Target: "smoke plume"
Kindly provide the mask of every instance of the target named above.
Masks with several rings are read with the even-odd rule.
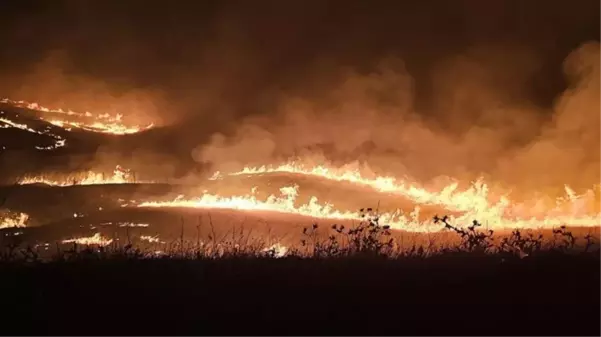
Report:
[[[434,107],[427,114],[417,111],[414,104],[415,92],[413,77],[405,70],[403,61],[397,58],[388,58],[376,63],[370,72],[361,73],[355,70],[341,70],[335,77],[334,84],[321,95],[281,95],[274,114],[242,120],[231,135],[216,133],[208,144],[199,145],[193,152],[193,157],[200,162],[211,163],[216,169],[231,170],[250,164],[258,165],[277,162],[293,157],[303,160],[324,161],[359,161],[378,171],[398,175],[410,175],[425,182],[442,175],[456,177],[474,177],[485,175],[512,185],[531,188],[569,184],[586,187],[599,182],[600,125],[599,116],[599,42],[583,44],[564,60],[564,72],[570,87],[559,96],[551,109],[536,106],[529,98],[528,85],[537,63],[536,55],[523,49],[512,49],[505,46],[476,48],[444,60],[432,73]]]

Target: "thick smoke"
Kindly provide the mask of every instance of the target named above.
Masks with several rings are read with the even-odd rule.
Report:
[[[304,160],[359,161],[378,171],[411,176],[424,181],[443,175],[474,178],[482,174],[508,184],[531,188],[562,186],[566,183],[586,187],[599,182],[599,44],[595,42],[582,45],[565,59],[564,70],[570,87],[558,97],[552,109],[538,107],[529,100],[528,83],[537,63],[536,55],[523,50],[512,50],[502,46],[477,48],[445,60],[433,72],[433,108],[426,114],[417,112],[414,103],[415,91],[412,78],[400,59],[386,59],[378,63],[371,72],[340,71],[334,84],[324,94],[307,97],[286,95],[280,99],[276,114],[250,118],[241,122],[232,135],[214,134],[210,143],[201,145],[192,154],[198,162],[209,162],[217,169],[232,170],[250,164],[276,163],[294,156]]]
[[[510,176],[524,183],[546,183],[556,185],[567,183],[583,186],[587,184],[598,184],[600,180],[600,52],[599,42],[585,44],[570,54],[564,62],[564,72],[569,82],[569,88],[558,97],[552,111],[552,119],[543,125],[540,132],[533,141],[520,148],[505,155],[499,167],[499,172],[502,177]]]

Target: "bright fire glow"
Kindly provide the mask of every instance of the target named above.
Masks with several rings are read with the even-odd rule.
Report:
[[[276,166],[246,167],[242,170],[228,175],[252,175],[272,173],[286,173],[317,177],[338,182],[347,182],[371,188],[379,192],[388,193],[402,196],[418,204],[441,205],[452,211],[472,211],[476,209],[486,210],[490,207],[487,197],[489,187],[481,181],[475,181],[470,189],[463,191],[457,191],[458,184],[454,183],[436,192],[430,192],[416,185],[385,176],[379,176],[372,179],[363,177],[359,170],[337,169],[319,165],[309,168],[293,163]]]
[[[92,236],[88,237],[80,237],[71,239],[63,240],[62,243],[74,243],[82,245],[94,245],[105,246],[111,244],[113,240],[111,239],[104,238],[100,233],[97,233]]]
[[[273,257],[280,258],[280,257],[284,257],[288,251],[288,247],[285,246],[280,244],[281,243],[276,243],[270,247],[263,250],[263,252],[267,252],[273,254]]]
[[[83,175],[76,175],[59,178],[55,178],[40,176],[26,177],[19,182],[19,184],[45,184],[53,186],[91,185],[110,184],[120,184],[135,183],[136,180],[130,170],[125,169],[117,165],[112,175],[106,175],[102,173],[92,172],[88,172]]]
[[[140,238],[140,240],[145,241],[151,243],[164,243],[156,236],[142,235],[138,238]]]
[[[29,132],[41,135],[48,136],[54,139],[55,143],[52,145],[43,147],[41,146],[34,147],[39,150],[51,150],[63,147],[66,145],[66,139],[63,138],[57,135],[52,133],[48,130],[40,131],[34,129],[25,124],[17,123],[6,118],[0,116],[0,128],[15,128],[23,130]],[[4,114],[1,111],[0,114]]]
[[[1,219],[0,220],[0,229],[9,228],[16,228],[25,227],[29,217],[28,215],[24,213],[20,213],[18,217],[5,217]]]
[[[298,195],[298,186],[280,188],[283,197],[270,196],[264,201],[259,200],[253,195],[228,197],[221,197],[217,195],[207,194],[203,194],[199,199],[185,200],[181,198],[168,202],[144,202],[138,205],[140,207],[188,207],[199,208],[232,209],[277,212],[336,219],[355,219],[358,215],[353,212],[342,212],[334,210],[330,204],[319,205],[316,197],[312,197],[309,203],[301,206],[295,206],[295,201]]]
[[[70,110],[56,109],[52,109],[42,106],[37,103],[32,103],[24,101],[16,101],[4,98],[0,102],[18,107],[46,113],[58,114],[61,117],[53,117],[49,118],[41,117],[40,118],[52,124],[63,128],[68,131],[74,128],[95,132],[117,135],[132,134],[152,128],[155,124],[150,124],[145,126],[135,125],[125,125],[122,120],[123,114],[117,114],[113,116],[108,114],[93,114],[89,112],[81,113]],[[78,119],[78,121],[73,120]]]
[[[316,166],[308,168],[292,163],[271,167],[264,166],[260,167],[246,167],[241,171],[229,175],[251,175],[271,173],[289,173],[316,177],[339,182],[347,182],[362,186],[369,187],[379,192],[388,193],[401,196],[418,204],[433,205],[439,205],[451,211],[464,212],[469,212],[477,214],[488,213],[492,209],[503,208],[503,215],[532,216],[538,216],[549,215],[549,211],[555,214],[569,212],[573,215],[594,214],[599,216],[598,210],[594,210],[598,203],[592,190],[588,191],[582,195],[577,195],[568,185],[564,186],[566,196],[556,200],[555,204],[551,206],[545,200],[533,200],[527,203],[510,202],[508,194],[497,195],[495,203],[491,201],[492,197],[487,184],[482,180],[474,181],[469,188],[462,191],[458,190],[458,183],[452,183],[437,191],[431,191],[412,183],[385,176],[377,176],[371,179],[363,177],[358,169],[348,169],[330,168],[323,166]]]
[[[595,208],[597,204],[593,190],[578,195],[566,185],[566,197],[557,199],[553,206],[543,200],[534,200],[527,202],[512,202],[507,195],[502,195],[492,202],[487,185],[481,181],[474,182],[470,188],[463,191],[457,191],[458,184],[452,184],[438,191],[429,191],[414,184],[410,184],[388,177],[365,178],[357,171],[334,170],[321,166],[307,169],[290,164],[271,168],[264,167],[256,168],[247,168],[232,175],[251,174],[261,174],[279,172],[315,176],[334,181],[344,181],[373,188],[377,191],[403,196],[417,204],[416,208],[408,214],[398,210],[382,214],[380,218],[382,224],[387,224],[396,229],[419,232],[440,230],[444,226],[432,223],[431,219],[419,219],[419,205],[439,205],[451,211],[463,213],[459,216],[451,217],[451,221],[458,225],[469,225],[475,219],[492,229],[535,228],[551,228],[563,225],[590,227],[599,227],[601,223],[601,214]],[[264,200],[259,200],[252,194],[244,196],[224,197],[213,194],[204,194],[200,198],[188,200],[181,198],[168,202],[144,202],[139,207],[183,207],[235,209],[279,212],[326,219],[352,220],[361,218],[357,212],[338,210],[330,203],[320,204],[315,196],[311,197],[309,203],[297,206],[298,186],[280,188],[281,196],[271,196]]]

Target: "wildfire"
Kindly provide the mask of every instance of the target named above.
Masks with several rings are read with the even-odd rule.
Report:
[[[143,235],[139,237],[141,239],[139,240],[145,241],[151,243],[164,243],[156,236]]]
[[[138,207],[182,207],[205,208],[228,209],[248,210],[277,212],[325,218],[340,219],[354,219],[358,217],[355,212],[342,212],[334,210],[330,204],[319,205],[316,197],[312,197],[309,203],[301,206],[295,206],[295,201],[298,195],[298,186],[280,187],[282,197],[270,196],[264,201],[258,200],[254,195],[227,197],[222,197],[208,193],[204,194],[198,199],[186,200],[180,197],[173,201],[165,202],[144,202],[139,204]]]
[[[83,175],[77,176],[77,175],[55,179],[48,177],[41,176],[27,177],[21,180],[18,184],[45,184],[53,186],[91,185],[110,184],[119,184],[136,183],[135,179],[130,171],[117,165],[112,175],[108,176],[102,173],[92,172],[88,172]]]
[[[88,237],[82,237],[64,240],[63,239],[62,243],[74,243],[82,245],[94,245],[105,246],[111,244],[113,240],[111,239],[104,238],[100,233],[97,233],[92,236]]]
[[[371,188],[379,192],[402,196],[414,202],[417,206],[409,213],[398,210],[381,214],[380,221],[394,228],[410,231],[434,231],[442,229],[442,225],[433,224],[431,219],[419,219],[420,205],[438,205],[461,215],[449,219],[457,225],[469,225],[476,219],[492,229],[535,228],[551,228],[563,225],[590,227],[599,227],[601,223],[601,215],[595,207],[597,203],[593,190],[579,195],[565,185],[566,197],[557,199],[553,205],[545,200],[539,199],[522,202],[511,201],[507,194],[493,197],[489,191],[488,185],[481,180],[475,181],[467,190],[458,190],[458,183],[453,183],[437,191],[431,191],[414,184],[388,177],[365,178],[358,170],[348,170],[318,166],[307,168],[293,163],[272,167],[247,167],[240,171],[227,175],[252,175],[278,172],[312,176],[339,182],[347,182]],[[288,186],[280,188],[281,196],[270,196],[265,200],[259,200],[254,196],[255,186],[250,195],[227,197],[206,193],[196,199],[186,200],[181,197],[169,202],[144,202],[138,207],[178,207],[219,208],[278,212],[326,219],[353,220],[361,218],[361,213],[339,210],[329,203],[320,204],[315,196],[311,196],[309,203],[297,206],[298,186]],[[218,179],[221,175],[217,173],[208,179]]]
[[[95,132],[117,135],[134,134],[152,128],[154,124],[150,124],[146,126],[134,125],[125,125],[122,120],[123,114],[117,114],[113,116],[108,114],[93,114],[89,112],[81,113],[70,110],[56,109],[52,109],[42,106],[37,103],[32,103],[24,101],[16,101],[5,98],[0,101],[0,103],[9,104],[20,108],[24,108],[41,112],[48,113],[58,114],[62,116],[68,116],[71,120],[56,117],[50,118],[39,117],[44,120],[52,124],[63,128],[68,131],[74,128]],[[74,118],[88,121],[73,121]]]
[[[118,135],[133,134],[150,128],[155,125],[151,124],[145,127],[135,126],[131,126],[129,127],[121,124],[120,120],[122,115],[118,114],[115,118],[115,120],[110,122],[102,122],[98,121],[87,124],[79,122],[72,122],[63,120],[55,119],[46,120],[52,124],[63,128],[69,131],[73,128],[77,128],[89,131],[96,132]]]
[[[380,220],[394,228],[412,231],[433,231],[441,229],[441,225],[432,224],[430,219],[419,219],[420,205],[438,205],[452,212],[462,213],[450,221],[468,224],[475,219],[484,223],[490,228],[548,228],[563,225],[597,227],[601,225],[600,212],[594,207],[598,204],[592,191],[579,195],[565,185],[566,196],[550,204],[548,200],[538,199],[522,202],[511,200],[508,194],[492,195],[487,184],[480,180],[474,181],[469,188],[460,191],[458,183],[452,183],[438,190],[427,189],[415,183],[387,176],[365,177],[360,170],[347,167],[337,168],[320,165],[309,167],[293,162],[276,166],[245,167],[242,171],[226,174],[232,176],[283,173],[316,177],[337,182],[346,182],[370,188],[378,192],[405,197],[417,205],[410,213],[404,213],[399,209],[380,215]],[[316,196],[311,196],[308,203],[297,206],[298,186],[285,186],[280,189],[281,196],[271,196],[264,200],[258,200],[253,191],[250,195],[227,197],[206,193],[195,199],[186,200],[181,198],[168,202],[143,202],[138,207],[181,207],[214,208],[276,212],[328,219],[353,220],[362,218],[358,212],[336,209],[332,203],[319,203]],[[0,102],[47,113],[54,113],[73,118],[92,120],[87,122],[51,118],[43,119],[66,130],[73,128],[112,134],[129,134],[153,127],[125,126],[122,122],[122,115],[111,116],[107,114],[98,115],[45,108],[36,103],[4,99]],[[136,180],[129,171],[117,166],[111,176],[89,171],[82,176],[73,176],[56,179],[41,176],[24,178],[19,184],[41,183],[56,186],[132,183]],[[17,128],[41,135],[46,135],[55,139],[55,145],[38,149],[51,149],[65,146],[66,140],[50,132],[50,128],[40,131],[5,118],[0,118],[0,128]],[[219,179],[221,175],[217,172],[209,180]]]
[[[5,217],[1,219],[0,220],[0,229],[9,228],[16,228],[25,227],[27,222],[29,218],[29,215],[25,213],[20,213],[18,217]]]
[[[281,243],[277,243],[268,248],[266,248],[262,251],[267,253],[272,254],[273,257],[280,258],[285,256],[288,251],[288,247],[285,246],[280,244]]]
[[[316,177],[339,182],[347,182],[371,188],[379,192],[388,193],[401,196],[418,204],[433,205],[439,205],[451,211],[462,212],[467,212],[487,219],[490,215],[503,216],[547,216],[551,213],[556,216],[562,213],[567,213],[580,216],[595,213],[595,218],[600,215],[593,208],[597,204],[593,190],[588,191],[582,195],[577,195],[569,186],[565,185],[566,197],[557,199],[555,205],[550,208],[548,202],[539,199],[526,202],[511,202],[507,193],[496,197],[494,203],[487,184],[480,180],[473,182],[469,188],[462,191],[458,190],[458,183],[452,183],[438,191],[430,191],[413,183],[398,180],[392,177],[379,176],[370,179],[363,176],[358,169],[332,168],[324,166],[316,166],[309,168],[293,163],[276,166],[246,167],[242,170],[228,175],[251,175],[271,173],[289,173]]]
[[[149,224],[145,223],[136,223],[127,222],[123,223],[119,223],[119,227],[141,227],[146,228],[144,227],[149,227]],[[110,222],[109,224],[111,224]]]
[[[39,150],[51,150],[63,147],[66,145],[66,139],[63,138],[57,135],[52,133],[48,130],[40,131],[34,129],[30,127],[25,124],[17,123],[6,118],[0,116],[0,122],[3,123],[0,128],[15,128],[19,129],[36,134],[52,137],[56,141],[53,145],[41,147],[41,146],[34,147]],[[1,111],[0,114],[4,114]]]
[[[458,184],[454,183],[449,185],[437,192],[430,192],[418,186],[386,176],[379,176],[372,179],[363,177],[358,169],[331,168],[320,165],[309,168],[293,163],[288,163],[282,165],[270,167],[266,166],[256,167],[246,167],[238,172],[231,173],[228,175],[253,175],[271,173],[286,173],[312,176],[339,182],[347,182],[371,188],[379,192],[388,193],[402,196],[418,204],[427,204],[444,206],[450,210],[459,212],[488,209],[490,206],[487,197],[489,187],[481,181],[475,181],[470,189],[463,191],[457,191]]]
[[[317,197],[312,197],[307,205],[295,206],[295,201],[298,195],[298,187],[280,187],[281,197],[271,195],[265,201],[259,200],[253,195],[228,197],[222,197],[217,195],[206,193],[199,198],[195,199],[185,200],[181,196],[172,201],[160,202],[144,202],[139,204],[138,207],[180,207],[242,210],[253,211],[265,211],[292,214],[322,218],[337,219],[355,219],[360,216],[354,212],[342,212],[334,210],[330,204],[320,205],[317,201]]]

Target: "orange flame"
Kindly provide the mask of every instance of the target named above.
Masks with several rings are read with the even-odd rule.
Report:
[[[5,217],[1,219],[0,220],[0,229],[9,228],[17,228],[26,227],[26,223],[29,219],[29,215],[25,213],[20,213],[18,217],[19,218],[11,217]]]
[[[280,244],[281,243],[276,243],[270,247],[263,249],[263,252],[270,253],[274,257],[279,258],[284,257],[287,253],[289,249],[285,246]]]
[[[20,185],[29,184],[45,184],[53,186],[91,185],[112,184],[122,184],[135,183],[133,175],[129,170],[125,169],[118,165],[110,176],[106,176],[102,173],[92,172],[87,172],[82,176],[76,175],[58,178],[54,178],[42,176],[26,177],[19,182]],[[147,181],[146,181],[143,183],[152,183]]]
[[[161,241],[157,234],[157,236],[142,235],[138,238],[142,241],[145,241],[149,243],[163,243],[165,242]]]
[[[117,135],[134,134],[154,127],[153,123],[146,126],[134,125],[125,125],[122,120],[123,114],[117,114],[113,116],[107,114],[93,114],[89,112],[81,113],[70,110],[56,109],[52,109],[42,106],[37,103],[32,103],[25,101],[16,101],[4,98],[0,103],[9,104],[17,107],[24,108],[41,112],[58,114],[74,118],[93,120],[90,122],[78,122],[71,120],[56,118],[45,118],[41,117],[39,118],[52,124],[63,128],[69,132],[71,128],[75,128],[96,132]]]
[[[228,175],[251,175],[271,173],[289,173],[317,177],[339,182],[347,182],[371,188],[379,192],[388,193],[402,196],[416,203],[421,204],[441,205],[453,211],[472,211],[476,209],[488,209],[490,206],[487,197],[489,187],[480,180],[473,183],[471,188],[465,191],[457,191],[458,184],[454,183],[449,185],[437,192],[430,192],[419,186],[387,176],[378,176],[372,179],[363,177],[359,170],[332,168],[320,165],[308,168],[296,163],[290,163],[277,166],[246,167],[242,170]]]
[[[590,227],[599,227],[601,223],[601,214],[595,208],[597,203],[593,190],[579,195],[565,185],[566,197],[557,199],[554,206],[540,199],[536,199],[525,202],[512,202],[507,194],[498,196],[494,202],[487,185],[481,180],[473,182],[471,187],[462,191],[458,189],[458,183],[451,184],[438,191],[431,191],[414,184],[388,177],[364,178],[359,171],[319,166],[308,168],[292,163],[277,166],[247,167],[240,171],[228,175],[249,175],[273,173],[277,172],[312,176],[339,182],[347,182],[371,188],[376,191],[402,196],[414,202],[417,206],[410,214],[404,214],[399,210],[381,214],[380,220],[394,228],[410,231],[438,231],[444,226],[434,224],[429,220],[424,221],[419,219],[420,205],[438,205],[462,215],[451,217],[451,221],[459,225],[464,224],[469,225],[474,220],[480,221],[492,229],[537,228],[551,228],[563,225]],[[319,204],[314,195],[306,205],[296,205],[295,201],[298,195],[298,186],[280,188],[282,196],[278,197],[272,195],[264,201],[257,200],[254,195],[226,197],[206,193],[197,199],[187,200],[180,198],[170,202],[148,202],[138,205],[142,207],[181,207],[220,208],[279,212],[328,219],[360,219],[360,213],[338,210],[331,204]],[[209,179],[218,179],[221,175],[217,172]]]
[[[64,240],[63,239],[62,243],[74,243],[82,245],[94,245],[105,246],[110,244],[114,240],[105,238],[99,233],[97,233],[92,236],[88,237],[81,237]]]
[[[41,150],[51,150],[62,147],[66,146],[66,139],[52,133],[47,130],[42,131],[38,131],[32,128],[25,124],[17,123],[1,116],[0,121],[4,125],[0,125],[0,128],[15,128],[19,129],[36,134],[48,136],[52,137],[55,141],[54,145],[44,147],[36,146],[36,149]],[[0,111],[0,115],[4,113]]]

